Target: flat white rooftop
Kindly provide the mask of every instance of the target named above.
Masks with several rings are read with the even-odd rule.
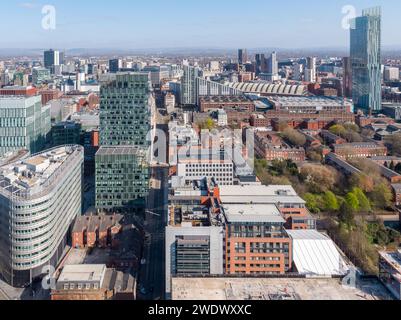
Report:
[[[58,279],[59,282],[102,282],[107,268],[106,265],[86,265],[82,264],[80,265],[66,265],[63,269]]]
[[[224,203],[223,207],[228,221],[233,223],[238,222],[243,223],[250,222],[259,223],[257,222],[266,223],[285,223],[285,221],[281,215],[280,212],[276,206],[272,204],[231,204],[225,205]]]
[[[227,204],[252,203],[256,204],[276,204],[280,203],[284,204],[289,203],[303,204],[307,203],[300,197],[297,194],[293,187],[288,185],[284,186],[277,185],[273,186],[253,185],[244,185],[240,186],[220,186],[220,197],[224,205]]]

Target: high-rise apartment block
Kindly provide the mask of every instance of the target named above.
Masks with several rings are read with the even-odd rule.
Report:
[[[5,281],[15,287],[22,287],[30,284],[36,278],[46,274],[49,266],[56,267],[63,257],[67,243],[69,228],[77,216],[81,214],[82,206],[82,182],[84,155],[84,149],[80,146],[67,146],[46,151],[28,158],[24,158],[0,168],[0,274]]]
[[[42,106],[41,98],[40,94],[35,96],[0,96],[0,157],[7,153],[16,151],[20,149],[27,149],[32,153],[36,153],[44,149],[50,135],[51,127],[50,106]]]
[[[381,82],[381,8],[372,8],[363,11],[362,16],[355,18],[351,27],[350,55],[351,57],[353,84],[352,90],[354,103],[356,107],[366,111],[379,111],[382,109]]]

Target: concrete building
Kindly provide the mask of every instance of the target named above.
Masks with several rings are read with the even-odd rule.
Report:
[[[56,281],[56,289],[51,291],[51,300],[58,301],[75,300],[73,301],[98,300],[136,300],[136,280],[132,275],[117,271],[113,269],[109,269],[104,265],[67,265],[62,270]]]
[[[227,126],[228,124],[228,118],[227,113],[224,109],[220,109],[217,111],[218,121],[218,126],[223,127]]]
[[[399,81],[400,79],[400,69],[395,67],[390,67],[386,66],[384,70],[384,81]]]
[[[169,114],[173,113],[175,109],[176,101],[174,94],[170,93],[167,93],[164,98],[164,107],[165,107],[168,114]]]
[[[38,67],[32,69],[32,80],[33,84],[38,85],[40,85],[44,83],[49,81],[51,79],[50,70],[46,68],[42,68]]]
[[[82,183],[84,151],[82,146],[66,146],[47,151],[2,167],[0,172],[0,273],[7,283],[16,287],[22,287],[28,285],[36,278],[45,273],[43,266],[56,266],[65,253],[69,229],[76,217],[81,214],[82,206]]]
[[[32,153],[36,153],[44,149],[49,138],[51,128],[50,109],[48,106],[42,107],[41,97],[38,95],[29,97],[19,96],[0,96],[0,157],[9,152],[15,151],[19,149],[28,149]]]

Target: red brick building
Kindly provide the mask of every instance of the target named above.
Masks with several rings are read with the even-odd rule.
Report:
[[[279,160],[291,160],[295,162],[301,162],[305,161],[306,157],[305,149],[301,148],[292,148],[288,145],[278,136],[270,132],[255,132],[255,151],[258,156],[268,161]]]
[[[102,248],[106,248],[114,245],[113,241],[116,235],[119,234],[122,229],[120,223],[124,216],[115,214],[113,215],[102,215],[96,216],[94,215],[77,217],[72,232],[72,246],[75,248],[93,248],[97,247]]]
[[[248,112],[255,112],[255,106],[253,102],[249,99],[244,96],[204,96],[199,99],[200,112],[207,112],[211,110],[221,109],[228,110],[233,108],[236,109],[241,109]]]
[[[10,86],[8,87],[0,88],[0,95],[20,96],[35,96],[37,93],[37,89],[34,87],[11,86]]]
[[[334,153],[341,157],[346,158],[365,158],[383,156],[387,156],[389,150],[385,146],[379,145],[373,142],[359,142],[357,143],[350,143],[335,145],[333,146],[334,150]]]
[[[39,92],[42,97],[42,105],[46,105],[49,101],[58,99],[62,97],[62,92],[56,89],[52,90],[42,90]]]

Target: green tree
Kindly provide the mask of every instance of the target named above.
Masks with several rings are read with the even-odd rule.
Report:
[[[345,225],[350,226],[354,225],[355,221],[354,211],[352,207],[346,202],[348,201],[345,201],[341,204],[339,216],[340,221],[344,223]]]
[[[375,208],[385,209],[391,206],[393,198],[393,194],[390,188],[387,184],[383,182],[384,183],[377,184],[374,188],[372,192],[370,193],[370,197],[374,204]]]
[[[329,128],[329,131],[334,134],[342,137],[346,134],[347,130],[341,125],[337,124],[339,125],[333,125],[333,126]]]
[[[351,192],[346,195],[345,200],[346,204],[350,207],[348,208],[351,209],[353,213],[358,212],[360,208],[360,205],[357,196],[352,192]]]
[[[318,204],[318,200],[316,196],[314,194],[308,193],[304,195],[304,200],[306,201],[306,205],[309,210],[313,213],[320,213],[320,209]]]
[[[354,188],[352,192],[357,198],[359,203],[359,207],[360,211],[365,212],[371,212],[372,208],[369,200],[363,191],[359,188]]]
[[[326,191],[323,196],[324,211],[325,210],[331,212],[333,212],[338,211],[340,206],[339,205],[338,200],[334,193],[330,191]]]

